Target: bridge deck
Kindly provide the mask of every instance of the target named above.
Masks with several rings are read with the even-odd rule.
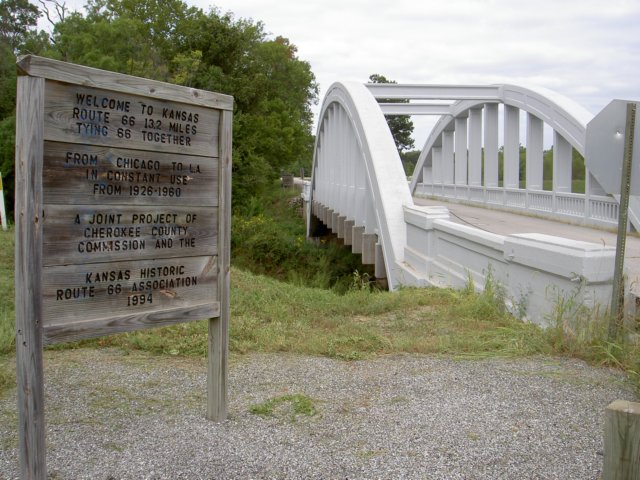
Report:
[[[473,206],[439,200],[413,197],[415,204],[428,206],[443,205],[449,208],[451,221],[471,226],[500,235],[506,235],[520,233],[540,233],[615,247],[617,242],[617,232],[576,225],[554,220]],[[631,290],[636,296],[640,296],[640,237],[633,235],[628,235],[626,240],[625,269],[629,273]]]

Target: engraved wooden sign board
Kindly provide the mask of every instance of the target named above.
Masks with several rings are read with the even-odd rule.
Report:
[[[228,328],[231,129],[233,100],[228,96],[99,70],[28,55],[18,61],[16,162],[16,307],[18,379],[26,387],[20,399],[25,442],[41,441],[42,447],[26,444],[20,447],[24,478],[44,478],[44,432],[27,430],[43,423],[42,412],[41,349],[47,344],[201,319],[210,319],[209,386],[208,418],[220,420],[226,416],[226,357]]]

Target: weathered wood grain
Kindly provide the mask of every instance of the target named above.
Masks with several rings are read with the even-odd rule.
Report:
[[[230,245],[231,223],[231,198],[232,116],[231,112],[222,112],[221,122],[220,145],[220,164],[219,187],[220,196],[219,211],[219,261],[218,297],[220,301],[220,317],[209,320],[208,349],[208,365],[207,388],[208,392],[207,417],[211,420],[219,422],[226,420],[228,409],[228,350],[230,311]]]
[[[218,272],[217,257],[213,256],[196,257],[64,266],[45,267],[43,274],[43,324],[45,328],[71,324],[79,326],[86,322],[102,319],[107,324],[110,317],[116,317],[145,314],[166,309],[186,308],[218,301],[217,278]],[[87,326],[96,324],[87,322]]]
[[[198,156],[173,154],[97,146],[52,142],[45,142],[43,178],[44,200],[45,204],[82,204],[180,205],[216,206],[218,202],[218,159]]]
[[[112,316],[105,320],[101,319],[89,321],[69,323],[62,325],[52,325],[44,328],[44,343],[48,345],[58,343],[75,341],[88,338],[144,329],[154,328],[187,322],[200,320],[211,317],[218,316],[220,310],[219,301],[205,304],[167,310],[156,311],[142,314],[135,314],[116,316]]]
[[[233,110],[233,97],[218,93],[179,86],[158,81],[111,72],[31,55],[27,55],[20,58],[17,65],[22,74],[46,78],[63,82],[97,88],[116,88],[120,91],[127,93],[161,99],[176,101],[225,110]]]
[[[604,455],[603,480],[636,480],[640,478],[640,403],[618,400],[611,403],[607,408],[605,412]]]
[[[66,205],[44,205],[44,216],[43,265],[91,264],[101,262],[186,257],[217,254],[218,207],[128,206]]]
[[[15,274],[16,362],[17,392],[19,415],[19,444],[21,479],[46,479],[46,462],[43,369],[42,354],[42,286],[41,282],[42,206],[42,170],[44,79],[25,77],[18,80],[16,113],[16,149],[15,154],[16,176],[15,216],[16,228]]]
[[[218,128],[220,111],[173,101],[152,99],[123,93],[118,91],[90,88],[51,81],[46,81],[45,121],[45,140],[116,147],[191,155],[216,156],[218,149]]]

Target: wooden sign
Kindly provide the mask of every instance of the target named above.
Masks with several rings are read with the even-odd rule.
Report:
[[[226,417],[226,355],[228,342],[230,189],[232,98],[224,95],[143,79],[32,56],[19,59],[16,148],[16,343],[21,421],[21,461],[23,478],[45,478],[42,379],[42,345],[195,320],[210,318],[208,418],[220,421]]]

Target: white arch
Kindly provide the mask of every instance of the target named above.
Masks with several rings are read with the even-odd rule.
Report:
[[[471,280],[480,290],[490,275],[507,289],[507,303],[527,318],[543,325],[556,300],[542,293],[550,286],[568,292],[574,290],[576,280],[582,281],[580,302],[606,303],[610,290],[614,252],[612,248],[537,234],[498,235],[449,221],[446,207],[416,207],[397,150],[383,113],[411,109],[415,106],[380,105],[375,98],[419,98],[424,106],[437,99],[435,108],[418,107],[429,114],[444,113],[427,141],[417,168],[419,173],[435,178],[434,170],[422,166],[430,154],[436,166],[447,163],[448,171],[438,171],[441,186],[470,192],[475,189],[485,193],[495,190],[520,197],[527,191],[518,187],[516,169],[510,170],[512,188],[498,187],[498,103],[505,104],[505,144],[509,143],[509,152],[518,152],[519,110],[528,111],[536,157],[542,157],[542,122],[549,124],[560,141],[563,166],[572,159],[569,144],[584,154],[586,125],[591,115],[579,106],[546,91],[508,85],[478,87],[444,86],[363,85],[359,83],[346,82],[332,84],[323,102],[318,125],[309,193],[308,235],[322,222],[357,253],[363,253],[363,263],[371,263],[373,245],[377,278],[386,275],[391,290],[401,285],[463,286]],[[483,105],[488,119],[484,131],[485,146],[491,145],[491,174],[496,187],[479,186],[480,109]],[[544,197],[547,193],[531,185],[532,196]],[[558,191],[566,186],[566,170]],[[541,177],[543,172],[537,169],[532,176]],[[453,170],[459,157],[461,168]],[[569,193],[564,197],[573,198],[578,195]],[[473,170],[465,169],[473,161]],[[442,104],[444,98],[454,103]]]
[[[403,205],[414,205],[404,171],[392,136],[378,103],[363,84],[355,82],[337,82],[330,87],[324,100],[319,119],[314,152],[310,198],[311,206],[316,200],[353,222],[355,227],[365,227],[368,233],[376,233],[383,253],[386,272],[390,290],[397,286],[398,263],[403,260],[406,241],[406,229],[404,221]]]
[[[575,102],[553,91],[539,87],[529,87],[505,84],[495,86],[497,90],[494,98],[484,98],[464,100],[458,100],[449,106],[449,113],[441,117],[431,132],[425,143],[415,168],[416,174],[412,180],[410,190],[414,192],[418,183],[422,178],[422,169],[433,147],[438,145],[441,134],[448,129],[455,118],[465,114],[473,108],[480,107],[488,103],[501,103],[508,106],[512,106],[531,114],[543,121],[568,141],[581,155],[585,156],[586,126],[594,115]]]

